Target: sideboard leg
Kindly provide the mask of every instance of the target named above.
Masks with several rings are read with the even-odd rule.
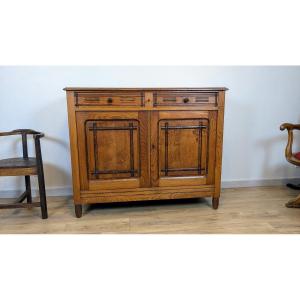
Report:
[[[213,197],[212,200],[212,205],[213,209],[218,209],[219,203],[219,197]]]
[[[75,207],[75,214],[77,218],[80,218],[82,215],[82,205],[78,204],[76,204]]]

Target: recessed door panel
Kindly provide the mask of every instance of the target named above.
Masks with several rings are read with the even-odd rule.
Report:
[[[157,186],[195,185],[209,184],[212,182],[214,171],[215,150],[214,149],[216,132],[216,116],[215,112],[184,112],[153,112],[151,139],[152,139],[152,150],[151,154],[152,168],[152,185]],[[154,160],[157,160],[157,164],[155,164]]]
[[[89,172],[88,173],[89,179],[101,179],[134,178],[139,177],[139,124],[137,120],[132,120],[90,120],[85,123],[85,128],[86,134]]]
[[[208,130],[208,119],[189,119],[183,120],[179,119],[169,120],[168,119],[159,121],[159,165],[160,177],[194,176],[202,175],[205,176],[207,172],[207,162]]]
[[[83,190],[112,189],[116,187],[132,188],[144,186],[147,180],[146,176],[148,174],[145,163],[148,156],[141,155],[141,145],[145,143],[145,139],[147,139],[147,123],[144,121],[145,117],[143,112],[132,112],[128,113],[122,112],[90,113],[82,112],[77,115],[78,122],[79,142],[79,153],[81,184]]]

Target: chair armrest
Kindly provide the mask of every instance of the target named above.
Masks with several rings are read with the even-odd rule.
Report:
[[[42,134],[42,133],[29,129],[17,129],[12,131],[6,132],[0,132],[0,136],[6,136],[24,134],[34,134],[32,135],[38,134]]]
[[[286,129],[288,130],[292,130],[297,129],[295,130],[300,130],[300,124],[292,124],[288,123],[284,123],[280,126],[280,130],[282,131]]]
[[[40,132],[37,132],[33,134],[33,138],[35,139],[39,139],[45,136],[44,133]]]
[[[285,156],[287,161],[295,165],[300,166],[300,160],[296,159],[293,155],[292,147],[293,145],[293,129],[300,130],[300,124],[295,124],[285,123],[280,126],[280,130],[282,131],[286,129],[287,129],[288,133],[288,139],[285,151]]]
[[[6,132],[0,132],[0,137],[3,136],[21,135],[22,137],[22,144],[23,154],[23,158],[28,158],[28,150],[27,135],[32,135],[34,140],[36,152],[36,155],[39,156],[40,162],[41,160],[41,155],[40,142],[40,138],[44,137],[44,133],[29,129],[17,129],[12,131]]]

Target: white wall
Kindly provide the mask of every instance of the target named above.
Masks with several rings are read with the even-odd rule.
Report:
[[[49,193],[55,194],[66,193],[70,191],[71,183],[67,115],[65,94],[62,89],[66,86],[125,87],[182,87],[225,86],[229,88],[227,95],[225,119],[223,174],[223,186],[266,184],[277,183],[279,179],[300,177],[300,170],[293,167],[284,160],[284,149],[286,141],[286,132],[279,132],[279,125],[284,122],[300,123],[300,67],[198,67],[194,66],[176,67],[159,66],[155,67],[128,66],[118,67],[27,67],[23,67],[0,67],[0,131],[4,131],[19,128],[30,128],[42,131],[46,134],[46,138],[42,139],[42,146],[45,168],[46,184]],[[11,138],[0,138],[0,158],[16,155],[21,149],[21,144]],[[0,178],[0,192],[19,189],[23,183],[23,178]]]

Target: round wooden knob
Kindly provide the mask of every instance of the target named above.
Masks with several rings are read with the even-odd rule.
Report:
[[[189,98],[184,98],[183,101],[184,103],[188,103],[189,102]]]
[[[113,99],[112,98],[108,98],[107,101],[108,103],[112,103],[113,101]]]

